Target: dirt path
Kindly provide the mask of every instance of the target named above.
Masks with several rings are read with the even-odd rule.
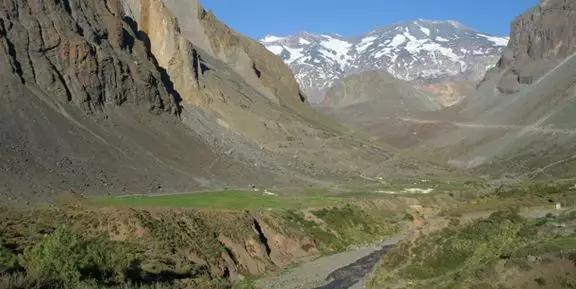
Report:
[[[533,125],[501,125],[485,124],[469,123],[457,122],[445,121],[427,120],[423,120],[408,118],[401,118],[402,121],[420,124],[449,124],[457,127],[479,129],[486,129],[509,130],[524,130],[529,132],[533,132],[547,134],[557,134],[572,135],[576,135],[576,130],[563,129],[545,128],[540,127]]]
[[[256,288],[265,289],[338,289],[361,288],[360,284],[365,276],[370,273],[380,258],[390,249],[396,244],[403,239],[403,236],[394,236],[377,246],[361,248],[329,256],[319,258],[313,261],[289,270],[278,275],[261,279],[256,282]]]

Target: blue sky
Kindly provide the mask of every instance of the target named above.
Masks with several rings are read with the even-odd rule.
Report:
[[[377,27],[396,22],[412,20],[420,18],[435,20],[457,20],[470,27],[475,28],[483,32],[499,35],[508,35],[511,23],[515,17],[539,2],[538,0],[384,0],[200,0],[206,8],[213,11],[219,18],[236,30],[253,38],[261,38],[268,34],[281,36],[305,31],[319,33],[337,33],[347,37],[358,36]]]

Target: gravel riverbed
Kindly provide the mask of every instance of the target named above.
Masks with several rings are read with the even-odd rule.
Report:
[[[382,256],[403,238],[403,236],[394,236],[377,245],[354,249],[333,255],[322,257],[310,262],[302,264],[297,267],[290,269],[275,276],[268,277],[261,279],[256,282],[256,287],[262,289],[356,289],[363,288],[364,279],[372,270]]]

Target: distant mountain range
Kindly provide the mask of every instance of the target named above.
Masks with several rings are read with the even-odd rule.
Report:
[[[454,21],[434,21],[421,19],[416,21],[393,24],[377,29],[357,38],[347,38],[335,35],[304,33],[283,37],[269,35],[260,41],[270,50],[283,58],[293,71],[302,88],[309,96],[312,103],[321,103],[325,93],[337,81],[349,75],[372,70],[385,71],[397,78],[414,83],[422,87],[430,85],[466,81],[478,82],[482,79],[486,71],[495,65],[508,41],[509,37],[501,37],[479,32]]]

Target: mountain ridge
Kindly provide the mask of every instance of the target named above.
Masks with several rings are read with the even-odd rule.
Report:
[[[334,34],[316,34],[307,32],[281,37],[269,35],[260,40],[269,50],[283,58],[293,71],[303,90],[310,95],[312,104],[321,102],[327,89],[340,79],[352,74],[373,70],[386,71],[400,79],[413,82],[418,85],[423,85],[463,80],[477,82],[481,80],[485,72],[497,62],[500,54],[507,43],[507,38],[479,32],[456,21],[443,21],[419,19],[411,22],[400,22],[380,27],[360,36],[347,38]]]

